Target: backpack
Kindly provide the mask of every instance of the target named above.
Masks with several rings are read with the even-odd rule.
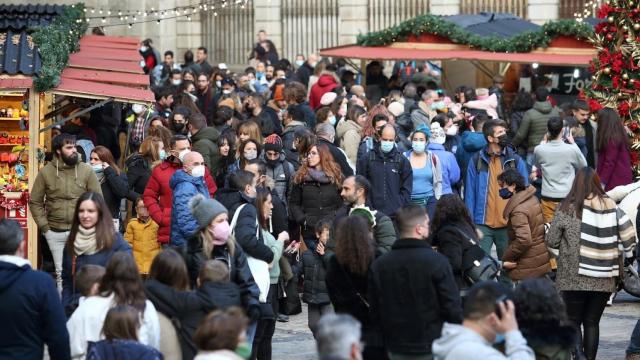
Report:
[[[402,158],[405,156],[397,150],[392,161],[395,165],[398,174],[402,173]],[[376,161],[376,155],[375,151],[368,151],[369,156],[368,161],[369,165]],[[368,166],[369,172],[372,166]]]
[[[476,160],[475,158],[476,164],[476,174],[479,174],[483,169],[487,169],[488,167],[489,166],[485,165],[481,157],[480,151],[475,154]],[[519,156],[518,156],[509,161],[505,164],[503,164],[507,166],[510,168],[518,170],[517,169],[517,164],[518,166],[520,160]]]

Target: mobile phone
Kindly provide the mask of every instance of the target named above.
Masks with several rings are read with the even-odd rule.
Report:
[[[567,139],[571,132],[571,131],[570,127],[566,126],[564,126],[562,132],[562,139],[565,140]]]
[[[503,316],[501,309],[499,305],[502,303],[506,305],[505,303],[507,299],[507,295],[505,295],[503,294],[496,299],[495,304],[495,312],[498,318],[501,319],[502,319],[502,314]]]

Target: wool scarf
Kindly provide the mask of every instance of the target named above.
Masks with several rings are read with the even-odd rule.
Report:
[[[75,238],[74,245],[74,250],[77,255],[91,255],[97,253],[96,226],[88,229],[79,226],[78,231]]]
[[[628,216],[616,206],[612,199],[595,197],[591,199],[585,199],[582,211],[580,240],[579,245],[579,267],[578,274],[598,278],[608,278],[620,276],[619,262],[620,256],[633,257],[636,240],[635,230]]]

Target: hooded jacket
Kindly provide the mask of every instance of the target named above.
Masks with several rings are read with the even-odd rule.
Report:
[[[0,359],[42,359],[44,355],[44,344],[47,344],[50,360],[65,360],[70,358],[69,341],[68,333],[65,325],[66,319],[55,284],[50,275],[40,271],[33,271],[27,261],[18,257],[5,255],[0,257],[0,318],[2,322],[0,329]]]
[[[319,78],[317,82],[311,87],[309,97],[309,103],[312,109],[317,110],[321,105],[320,101],[323,95],[331,91],[336,88],[339,84],[334,75],[330,73],[323,73]]]
[[[358,161],[357,170],[357,174],[365,176],[371,183],[372,188],[369,197],[374,208],[381,211],[388,216],[393,217],[399,208],[410,203],[413,184],[413,174],[410,162],[406,157],[401,154],[396,146],[388,153],[383,153],[380,147],[380,143],[376,143],[374,149],[362,156]]]
[[[300,121],[293,120],[284,127],[282,138],[283,146],[283,151],[284,151],[286,160],[292,164],[296,170],[300,167],[299,155],[293,145],[295,138],[295,131],[301,128],[307,127],[305,123]]]
[[[498,99],[496,94],[491,94],[485,98],[476,100],[469,101],[464,104],[465,107],[472,109],[484,110],[490,116],[494,119],[498,119],[499,118],[497,110],[498,108]]]
[[[178,335],[182,352],[182,359],[193,359],[197,351],[197,347],[193,341],[193,335],[203,319],[212,311],[220,309],[225,309],[231,306],[241,306],[239,286],[231,282],[221,283],[205,282],[195,291],[179,291],[154,279],[150,279],[145,284],[145,291],[148,298],[154,305],[156,310],[172,320]]]
[[[124,172],[118,173],[110,166],[103,170],[104,180],[101,184],[101,188],[103,196],[113,218],[116,219],[121,219],[120,214],[121,201],[129,195],[129,188],[127,178]]]
[[[194,236],[200,228],[189,207],[190,200],[197,194],[201,194],[206,198],[210,197],[207,187],[202,177],[195,177],[188,174],[183,170],[178,170],[171,179],[169,185],[173,192],[173,197],[171,223],[171,237],[170,241],[171,245],[179,247],[186,246],[188,239]]]
[[[292,164],[287,161],[284,154],[280,153],[278,160],[273,164],[266,159],[265,152],[261,152],[260,159],[265,165],[266,169],[266,175],[274,181],[274,187],[277,194],[280,199],[287,203],[290,186],[293,178],[295,174],[295,170]]]
[[[352,164],[357,164],[357,155],[362,135],[362,127],[354,121],[345,119],[345,120],[339,122],[336,129],[336,135],[339,140],[340,147],[346,152],[348,158]]]
[[[215,177],[218,171],[218,167],[220,156],[219,150],[216,142],[219,138],[219,134],[217,129],[213,127],[206,127],[201,129],[195,134],[191,136],[192,146],[192,150],[201,154],[204,159],[204,163],[212,177]]]
[[[516,134],[513,139],[513,145],[517,147],[526,140],[527,151],[531,153],[537,145],[539,145],[547,131],[547,123],[550,118],[560,116],[557,108],[553,107],[550,102],[546,101],[541,102],[537,101],[532,108],[526,112]]]
[[[513,262],[517,263],[517,267],[506,272],[512,280],[523,280],[529,278],[535,278],[543,276],[551,271],[549,254],[544,239],[544,220],[541,206],[536,196],[536,188],[530,185],[527,189],[514,193],[506,205],[503,215],[508,221],[507,225],[509,244],[503,256],[503,261]]]
[[[482,132],[464,131],[461,136],[461,146],[458,147],[456,153],[456,159],[458,163],[463,177],[466,176],[466,173],[469,161],[473,156],[476,153],[484,148],[487,144],[486,140]]]
[[[153,169],[151,176],[144,191],[143,199],[151,217],[159,226],[158,233],[158,240],[161,244],[165,244],[169,243],[172,216],[173,190],[169,184],[172,177],[177,170],[181,168],[180,164],[169,160],[165,160]],[[209,193],[213,196],[216,192],[217,188],[215,183],[209,172],[205,172],[205,180]]]
[[[511,331],[505,334],[506,342],[506,356],[495,348],[483,337],[474,331],[461,325],[445,323],[442,330],[442,335],[439,339],[435,340],[432,347],[434,360],[482,359],[483,360],[535,360],[535,356],[533,352],[522,335],[518,330]]]
[[[85,192],[90,191],[102,194],[101,187],[94,172],[89,164],[80,162],[74,166],[66,165],[59,156],[55,156],[53,160],[43,167],[38,173],[30,193],[29,208],[34,219],[40,231],[46,232],[52,228],[58,230],[69,230],[73,220],[76,200]]]
[[[148,274],[154,258],[162,249],[157,239],[158,225],[150,218],[144,223],[137,218],[132,218],[127,225],[124,237],[132,248],[135,261],[141,274]]]

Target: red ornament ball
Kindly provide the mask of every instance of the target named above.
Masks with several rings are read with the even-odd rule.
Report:
[[[613,36],[611,33],[609,33],[605,36],[606,40],[611,41],[612,41],[614,37]]]

